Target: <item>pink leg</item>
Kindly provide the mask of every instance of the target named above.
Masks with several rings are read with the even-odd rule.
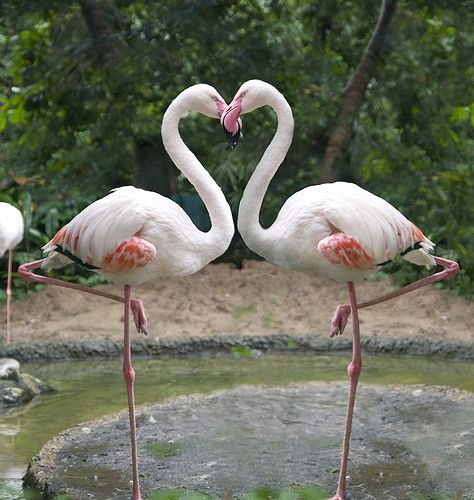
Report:
[[[348,465],[349,449],[353,415],[357,386],[362,365],[360,339],[360,334],[358,314],[358,307],[356,299],[355,290],[353,283],[349,281],[348,288],[353,318],[353,353],[352,360],[347,369],[350,383],[348,402],[342,451],[342,455],[340,469],[338,485],[336,495],[330,500],[345,500],[347,465]]]
[[[138,331],[146,333],[146,327],[147,323],[142,302],[137,299],[131,299],[131,288],[127,284],[124,288],[124,297],[120,297],[109,293],[87,288],[74,284],[34,274],[32,270],[39,268],[45,259],[21,265],[18,271],[23,280],[55,285],[88,293],[104,297],[120,302],[124,304],[124,346],[123,373],[127,388],[128,405],[130,422],[133,474],[133,500],[141,500],[138,471],[136,428],[134,396],[134,391],[133,387],[135,378],[135,373],[131,363],[130,311],[132,310],[136,326]]]
[[[124,345],[123,368],[123,373],[127,388],[128,403],[131,437],[132,465],[133,475],[133,500],[141,500],[138,470],[138,460],[136,430],[135,408],[134,397],[134,390],[135,372],[131,363],[131,347],[130,328],[131,288],[127,284],[124,288]]]
[[[7,276],[6,299],[6,344],[9,344],[11,340],[10,321],[10,310],[11,292],[12,270],[12,251],[11,248],[8,252],[8,267]]]
[[[446,259],[440,257],[434,256],[436,263],[444,268],[443,270],[430,276],[419,280],[398,290],[388,294],[382,297],[358,304],[358,309],[360,309],[374,305],[400,296],[417,289],[456,275],[459,270],[459,263]],[[330,337],[334,337],[335,335],[342,334],[347,323],[348,318],[351,312],[351,308],[349,304],[344,304],[338,306],[331,322],[331,332]]]
[[[101,296],[124,304],[124,298],[105,292],[80,286],[76,284],[65,282],[60,280],[38,275],[32,272],[34,270],[40,268],[45,259],[41,259],[36,261],[21,265],[18,270],[20,277],[26,281],[38,282],[38,283],[54,285],[76,290],[91,294]],[[131,309],[133,313],[135,326],[136,326],[138,333],[142,333],[147,334],[147,321],[142,301],[138,299],[131,299]]]

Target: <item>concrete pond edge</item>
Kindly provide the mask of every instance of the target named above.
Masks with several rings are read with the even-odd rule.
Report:
[[[352,345],[351,337],[338,337],[334,339],[313,334],[301,336],[281,335],[253,336],[221,336],[193,338],[188,337],[176,338],[159,338],[143,337],[133,341],[132,350],[134,356],[143,357],[175,357],[230,353],[249,355],[253,351],[273,353],[301,353],[308,354],[340,352],[350,350]],[[87,359],[101,359],[122,357],[123,342],[104,340],[94,340],[92,341],[70,341],[14,343],[9,345],[0,345],[0,358],[5,357],[14,358],[21,362],[36,361],[55,361]],[[362,345],[365,352],[425,356],[437,356],[469,360],[474,360],[474,344],[430,339],[392,338],[382,337],[362,337]]]

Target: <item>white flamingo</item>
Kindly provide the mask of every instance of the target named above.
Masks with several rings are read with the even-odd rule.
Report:
[[[239,116],[268,104],[275,111],[278,121],[276,134],[255,169],[244,191],[239,207],[238,228],[246,245],[252,250],[274,264],[291,269],[323,275],[339,282],[347,283],[350,305],[339,305],[331,324],[331,336],[342,333],[351,313],[353,320],[353,356],[348,368],[350,387],[338,488],[334,499],[341,500],[345,498],[345,486],[352,418],[358,380],[361,369],[361,354],[358,309],[378,303],[456,274],[459,269],[458,263],[429,254],[433,245],[417,227],[386,201],[353,184],[341,182],[310,186],[294,194],[285,202],[272,225],[265,229],[259,223],[259,212],[269,183],[285,157],[293,139],[293,118],[290,106],[282,94],[268,83],[258,80],[250,80],[243,84],[220,120],[233,145],[237,142],[240,130]],[[429,267],[437,264],[443,266],[444,270],[409,285],[388,295],[360,304],[356,301],[354,282],[367,277],[375,269],[400,255],[405,259],[418,265]]]
[[[230,208],[220,188],[183,141],[179,134],[178,125],[183,114],[190,110],[218,119],[227,104],[214,88],[200,83],[185,90],[175,98],[164,114],[162,126],[162,137],[165,148],[177,167],[191,182],[207,207],[212,227],[207,233],[198,230],[181,207],[169,199],[158,194],[128,186],[115,189],[112,193],[90,205],[59,231],[42,249],[49,255],[44,259],[20,266],[20,275],[27,280],[57,285],[99,295],[124,303],[124,352],[123,371],[127,389],[130,423],[133,472],[133,499],[141,499],[138,473],[137,450],[133,384],[135,375],[131,362],[131,345],[129,325],[129,314],[132,309],[137,330],[146,333],[147,324],[141,300],[131,299],[131,285],[138,285],[158,277],[174,277],[191,275],[222,254],[228,247],[235,230]],[[72,261],[80,263],[104,276],[111,281],[124,285],[124,297],[118,296],[37,275],[31,271],[39,267],[52,268],[64,266]]]
[[[6,345],[10,342],[11,338],[10,323],[11,279],[12,281],[12,256],[13,250],[23,238],[24,230],[24,224],[21,212],[15,207],[5,202],[0,202],[0,258],[8,251],[8,266],[7,275],[6,298]]]

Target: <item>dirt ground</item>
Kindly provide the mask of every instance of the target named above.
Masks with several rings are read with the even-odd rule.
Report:
[[[250,261],[240,270],[231,268],[228,264],[214,264],[190,277],[172,280],[156,280],[133,290],[135,295],[143,300],[149,323],[149,335],[160,338],[202,336],[291,334],[296,335],[314,334],[327,335],[334,310],[338,304],[347,302],[346,286],[322,278],[282,269],[265,262]],[[120,304],[98,297],[49,285],[37,293],[31,293],[22,300],[13,303],[12,333],[14,342],[107,339],[122,339],[123,312]],[[474,339],[474,303],[453,296],[444,291],[429,287],[394,300],[360,311],[362,336],[383,336],[413,338],[427,338],[472,343]],[[394,288],[389,279],[363,282],[356,287],[359,301],[378,296]],[[105,285],[100,288],[120,294],[121,289],[113,285]],[[350,335],[350,323],[345,334]]]

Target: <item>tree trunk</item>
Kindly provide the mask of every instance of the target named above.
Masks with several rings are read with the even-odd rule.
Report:
[[[121,13],[116,9],[111,0],[80,0],[81,11],[89,30],[95,55],[100,63],[106,66],[109,72],[113,72],[115,66],[120,67],[120,62],[122,47],[125,42],[123,36],[125,22],[121,17]],[[135,143],[136,159],[136,171],[133,177],[133,184],[137,187],[158,192],[166,196],[170,196],[176,192],[177,175],[176,170],[171,163],[159,137],[152,138],[136,139]]]
[[[319,180],[320,183],[337,181],[339,172],[337,162],[349,144],[352,136],[353,123],[359,110],[363,103],[368,84],[373,76],[376,64],[380,58],[381,53],[386,41],[386,32],[396,8],[397,0],[382,0],[380,14],[370,41],[360,63],[345,88],[344,97],[335,128],[330,137],[326,148]]]
[[[169,197],[177,192],[177,170],[170,160],[168,155],[165,150],[159,135],[150,139],[145,139],[136,143],[137,170],[133,178],[133,183],[136,187],[157,192],[165,196]]]
[[[81,11],[88,27],[91,35],[94,50],[100,62],[106,64],[116,61],[120,55],[119,41],[121,37],[120,32],[121,32],[120,25],[121,25],[120,14],[110,1],[98,0],[80,0]]]

